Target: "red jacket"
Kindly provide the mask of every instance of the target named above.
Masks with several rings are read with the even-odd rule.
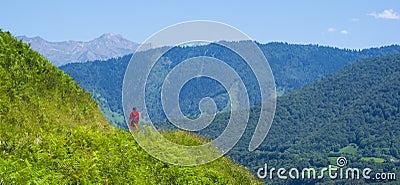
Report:
[[[140,113],[136,111],[134,111],[130,113],[130,119],[134,119],[134,118],[138,120],[139,122],[140,117]]]

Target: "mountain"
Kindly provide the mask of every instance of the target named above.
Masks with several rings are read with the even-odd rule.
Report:
[[[400,54],[364,59],[348,66],[338,72],[293,92],[284,95],[278,98],[274,121],[266,139],[255,152],[247,152],[248,143],[253,133],[257,119],[257,107],[253,108],[248,127],[242,139],[229,155],[256,173],[258,168],[263,167],[264,163],[268,163],[269,167],[294,167],[298,168],[313,167],[320,169],[329,165],[336,165],[336,159],[341,156],[347,157],[348,163],[347,167],[363,169],[368,168],[373,169],[371,176],[377,172],[395,173],[399,174],[400,162]],[[366,180],[362,178],[356,182],[342,180],[334,181],[334,184],[362,184],[367,183],[380,184],[385,183],[398,184],[398,180]],[[214,125],[210,130],[216,130],[223,129],[228,115],[225,113],[217,116]],[[289,184],[296,183],[306,183],[310,184],[319,183],[332,183],[326,179],[290,181]],[[214,138],[218,135],[204,130],[203,135],[212,134],[208,137]],[[289,183],[286,181],[276,181],[276,184]]]
[[[329,165],[336,165],[336,159],[341,156],[347,157],[348,163],[347,167],[364,169],[369,168],[373,169],[372,176],[377,172],[400,173],[400,129],[399,125],[400,121],[400,85],[400,51],[399,46],[391,46],[361,50],[350,50],[312,45],[294,45],[282,43],[272,43],[261,45],[274,73],[278,88],[286,89],[282,95],[278,97],[275,118],[266,139],[256,151],[248,152],[248,145],[257,123],[260,107],[254,106],[251,110],[249,123],[239,143],[227,154],[233,159],[248,167],[254,174],[267,163],[269,167],[290,169],[294,167],[299,169],[313,167],[320,169]],[[89,89],[100,101],[100,105],[118,109],[124,71],[131,55],[100,62],[90,62],[79,64],[71,64],[61,67],[85,88]],[[397,180],[338,180],[320,179],[280,180],[276,179],[265,179],[267,184],[383,184],[398,184]],[[210,139],[216,138],[224,129],[230,116],[228,111],[217,114],[212,124],[198,133]],[[204,54],[204,50],[197,48],[177,48],[181,51],[185,49]],[[171,61],[179,61],[187,56],[174,56],[180,58],[175,60],[172,54],[168,56]],[[166,122],[156,124],[167,127],[171,124]],[[205,47],[211,51],[211,46],[200,46]],[[147,56],[152,53],[142,53]],[[118,102],[113,105],[112,101]]]
[[[282,95],[301,88],[305,85],[310,84],[326,76],[336,72],[346,66],[359,60],[371,57],[394,53],[400,53],[400,46],[396,45],[377,48],[373,48],[361,50],[352,50],[314,45],[302,45],[282,43],[269,43],[267,44],[259,44],[271,67],[276,83],[278,94]],[[123,57],[110,59],[106,61],[100,61],[71,64],[60,66],[60,69],[72,76],[75,81],[79,82],[80,86],[92,93],[94,98],[99,101],[102,110],[113,125],[121,127],[126,127],[122,114],[121,95],[122,84],[125,71],[131,57],[131,55],[127,55]],[[238,70],[241,76],[248,78],[248,89],[257,89],[251,72],[241,64],[242,61],[234,54],[230,53],[216,44],[208,44],[210,45],[191,47],[177,47],[172,49],[162,58],[157,66],[158,74],[152,79],[155,82],[162,80],[166,73],[179,63],[188,58],[198,56],[202,56],[206,53],[207,56],[214,57],[226,62]],[[219,112],[223,110],[227,102],[226,92],[219,84],[206,79],[197,79],[192,81],[182,89],[181,96],[181,102],[182,111],[188,115],[195,115],[199,113],[198,104],[199,100],[204,97],[215,97]],[[161,111],[162,111],[157,93],[159,91],[153,91],[152,97],[157,97],[148,101],[152,108],[156,109],[155,114],[159,120],[163,118]],[[160,51],[158,48],[136,53],[144,57],[150,57]],[[254,96],[250,102],[253,106],[259,103],[259,97]],[[158,87],[162,86],[158,83]],[[249,94],[254,94],[253,91]]]
[[[68,76],[23,42],[0,30],[0,176],[0,184],[244,184],[257,184],[261,183],[243,167],[223,157],[204,165],[189,167],[168,164],[158,160],[151,156],[138,145],[130,133],[110,126],[99,110],[97,102],[92,99],[90,94],[82,89]],[[169,139],[185,145],[200,145],[206,141],[196,135],[180,132],[163,132],[164,136]],[[191,159],[190,155],[187,160]]]
[[[246,130],[237,144],[228,154],[233,159],[246,166],[255,174],[267,164],[269,170],[275,169],[272,180],[268,175],[265,180],[266,184],[383,184],[399,184],[396,174],[400,174],[400,58],[400,54],[396,54],[364,59],[354,63],[335,73],[302,88],[278,97],[275,115],[272,126],[266,138],[257,150],[249,152],[248,147],[258,122],[260,106],[251,107],[250,117]],[[360,179],[348,179],[342,178],[332,179],[326,174],[324,179],[301,179],[278,179],[276,169],[280,168],[290,169],[295,168],[300,171],[305,168],[314,168],[319,175],[322,168],[327,168],[331,165],[338,167],[336,159],[344,157],[348,162],[343,168],[343,172],[350,168],[357,168],[362,170],[368,168],[373,169],[369,175],[372,179],[365,179],[360,175]],[[196,133],[210,139],[215,139],[224,131],[230,118],[230,112],[217,113],[213,122],[206,128]],[[395,178],[383,180],[374,179],[377,172],[388,174],[395,174]],[[176,130],[168,121],[156,125],[168,130]]]
[[[122,56],[127,54],[132,53],[136,50],[139,44],[130,41],[117,34],[108,33],[102,35],[98,38],[87,42],[77,41],[71,41],[53,42],[47,41],[40,37],[34,37],[30,38],[25,36],[18,36],[17,38],[29,43],[34,50],[40,53],[57,66],[63,65],[69,63],[90,61],[97,60],[105,60],[116,57]]]

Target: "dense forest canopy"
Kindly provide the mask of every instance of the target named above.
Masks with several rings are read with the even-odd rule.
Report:
[[[247,166],[252,170],[257,170],[257,167],[262,167],[265,161],[272,166],[287,167],[291,166],[300,167],[310,167],[322,168],[330,164],[335,165],[337,156],[345,156],[350,162],[348,167],[372,168],[377,172],[390,172],[399,174],[400,158],[400,101],[400,55],[396,54],[362,60],[344,68],[338,72],[300,89],[284,95],[278,98],[276,112],[273,125],[264,142],[256,152],[246,152],[247,144],[253,133],[256,121],[256,111],[254,111],[242,141],[233,149],[229,155]],[[224,114],[217,117],[213,130],[221,129],[223,121],[228,116]],[[204,135],[216,133],[210,132],[203,132]],[[379,184],[387,181],[374,181]],[[396,180],[389,183],[396,184]],[[346,182],[340,181],[339,184]]]

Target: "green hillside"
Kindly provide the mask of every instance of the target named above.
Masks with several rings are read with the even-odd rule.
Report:
[[[247,166],[254,172],[266,162],[272,167],[313,167],[320,168],[336,164],[336,157],[345,156],[349,162],[348,167],[370,168],[377,172],[390,172],[400,174],[400,78],[400,55],[387,55],[387,56],[372,58],[363,60],[346,67],[342,70],[313,84],[278,98],[275,119],[268,136],[258,150],[250,153],[246,152],[248,143],[253,133],[257,109],[253,109],[249,127],[239,145],[231,151],[229,155]],[[371,183],[381,184],[385,183],[398,184],[398,181],[369,181],[359,180],[356,184]],[[315,180],[310,183],[328,183],[327,181]],[[334,184],[354,183],[342,180]],[[277,184],[283,183],[278,180]],[[301,181],[295,183],[306,183]],[[225,115],[220,115],[221,119]]]
[[[209,164],[192,167],[183,167],[166,164],[152,157],[139,147],[130,134],[122,130],[112,128],[101,114],[96,103],[88,92],[84,91],[67,75],[58,69],[37,53],[31,50],[27,44],[17,40],[8,33],[0,31],[0,184],[154,184],[256,184],[260,183],[244,168],[226,158],[221,158]],[[201,143],[203,140],[184,132],[170,132],[164,134],[169,138],[186,138],[188,143]],[[182,144],[186,141],[179,140]]]
[[[374,169],[372,175],[378,172],[395,173],[397,179],[400,173],[400,54],[395,54],[361,60],[348,66],[338,72],[300,89],[284,95],[278,98],[274,120],[267,137],[257,150],[249,153],[248,149],[249,141],[253,135],[261,107],[252,107],[250,114],[250,119],[245,132],[238,144],[227,154],[233,159],[248,167],[255,174],[266,162],[270,168],[278,168],[282,167],[287,169],[295,167],[299,169],[312,167],[320,169],[329,165],[336,165],[336,159],[341,156],[347,157],[348,163],[346,167],[363,169],[368,168]],[[327,179],[301,180],[281,180],[275,179],[266,179],[267,184],[384,184],[399,184],[399,180],[342,180],[331,181]],[[228,122],[230,113],[221,113],[216,115],[212,124],[205,129],[200,131],[199,134],[209,138],[215,138],[221,134]],[[166,122],[158,125],[168,125]]]

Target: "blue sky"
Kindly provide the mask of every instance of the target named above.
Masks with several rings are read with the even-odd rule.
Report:
[[[210,20],[222,22],[235,27],[247,34],[253,39],[263,43],[277,41],[306,44],[310,43],[345,48],[358,49],[393,44],[400,44],[400,0],[319,0],[296,0],[290,1],[286,0],[272,1],[219,1],[215,0],[189,1],[177,0],[163,1],[159,0],[135,1],[130,0],[122,1],[81,0],[57,1],[43,0],[29,1],[14,0],[3,2],[0,14],[0,29],[10,31],[13,35],[40,36],[49,41],[78,40],[87,41],[97,37],[104,33],[117,33],[134,42],[141,42],[154,33],[167,26],[184,21],[195,20]]]

